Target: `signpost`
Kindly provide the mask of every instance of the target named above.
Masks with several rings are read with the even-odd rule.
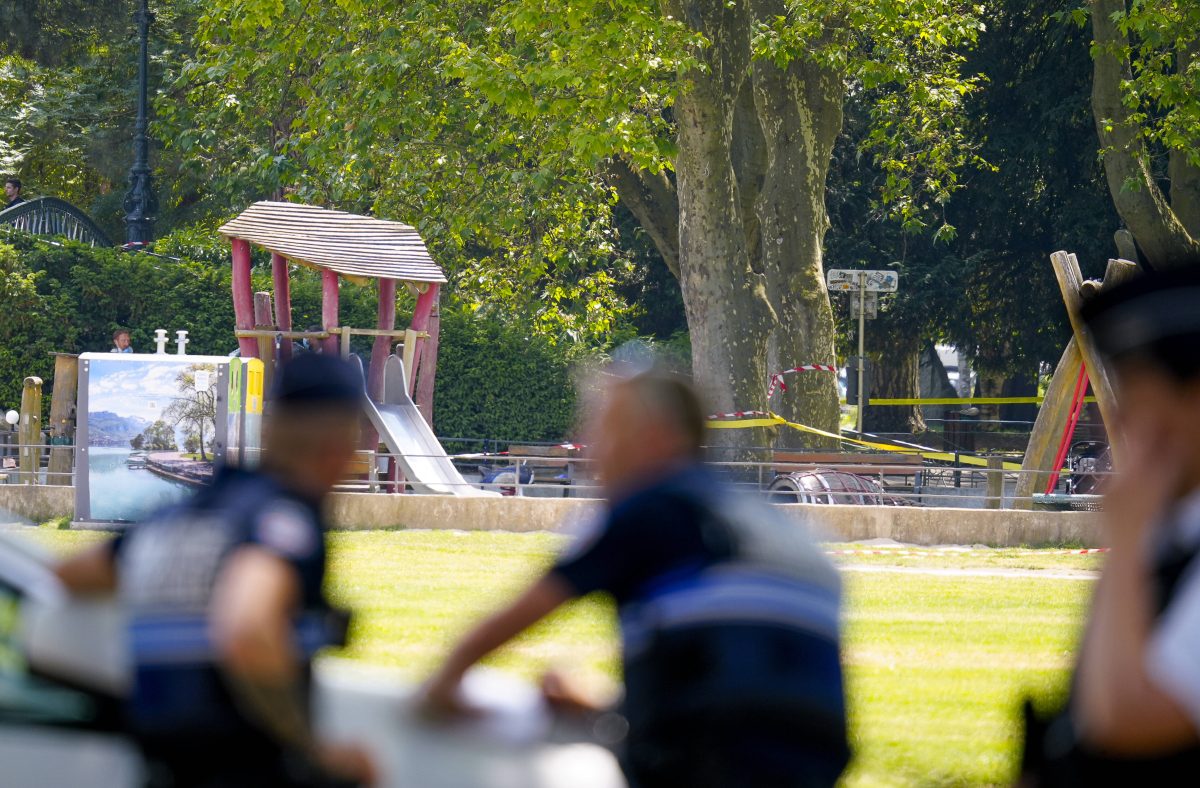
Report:
[[[863,415],[867,399],[864,386],[865,322],[869,311],[872,318],[877,315],[878,292],[898,292],[898,272],[887,270],[870,270],[832,269],[827,272],[827,285],[829,290],[854,293],[858,294],[857,309],[852,305],[852,316],[857,316],[859,321],[857,378],[858,388],[857,432],[861,435],[863,428]],[[867,293],[872,295],[868,306]]]

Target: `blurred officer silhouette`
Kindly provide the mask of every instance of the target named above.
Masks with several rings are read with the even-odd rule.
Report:
[[[114,541],[61,564],[59,577],[77,593],[117,591],[128,612],[130,645],[136,672],[127,707],[128,723],[147,757],[150,786],[292,786],[346,785],[373,779],[370,761],[358,749],[324,745],[314,737],[309,710],[311,656],[316,649],[338,639],[337,618],[322,595],[326,558],[321,502],[341,476],[357,445],[362,374],[334,356],[304,355],[281,369],[264,425],[261,469],[223,468],[213,483],[185,502],[130,528]]]
[[[1111,373],[1118,393],[1118,424],[1110,425],[1112,442],[1117,446],[1117,473],[1107,487],[1102,522],[1110,552],[1094,600],[1066,710],[1050,720],[1040,720],[1028,709],[1023,785],[1192,785],[1200,771],[1200,360],[1200,266],[1194,265],[1168,273],[1149,273],[1084,303],[1083,317]]]
[[[600,521],[561,556],[553,568],[513,602],[468,633],[425,687],[425,704],[430,711],[461,711],[460,680],[471,665],[570,599],[594,592],[610,593],[617,605],[622,629],[625,694],[619,710],[628,728],[616,751],[630,784],[638,788],[665,786],[826,786],[834,783],[848,760],[839,643],[840,588],[837,574],[796,523],[782,519],[770,506],[729,491],[701,461],[706,417],[690,384],[667,372],[651,369],[609,377],[586,432],[608,504]],[[550,700],[577,708],[586,704],[561,678],[551,676],[543,687]]]

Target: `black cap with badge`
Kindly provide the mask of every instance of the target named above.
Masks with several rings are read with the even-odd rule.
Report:
[[[1181,382],[1200,377],[1200,264],[1163,271],[1149,272],[1112,289],[1103,291],[1084,303],[1081,313],[1101,355],[1114,362],[1140,361],[1154,365]]]

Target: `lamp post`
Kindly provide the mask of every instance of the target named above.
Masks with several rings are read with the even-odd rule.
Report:
[[[148,9],[148,0],[141,0],[141,5],[134,18],[140,34],[140,51],[138,85],[138,110],[134,138],[134,162],[129,175],[130,188],[123,201],[123,207],[126,212],[126,248],[144,247],[153,240],[153,226],[158,205],[153,189],[151,169],[149,163],[148,115],[147,110],[148,34],[153,18]]]

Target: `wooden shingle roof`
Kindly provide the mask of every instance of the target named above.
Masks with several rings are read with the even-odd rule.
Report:
[[[261,201],[250,206],[237,217],[218,229],[225,237],[241,239],[279,254],[294,262],[332,271],[356,281],[384,278],[415,282],[442,283],[447,281],[444,272],[431,258],[424,242],[414,228],[403,223],[378,219],[314,206],[283,202]]]

